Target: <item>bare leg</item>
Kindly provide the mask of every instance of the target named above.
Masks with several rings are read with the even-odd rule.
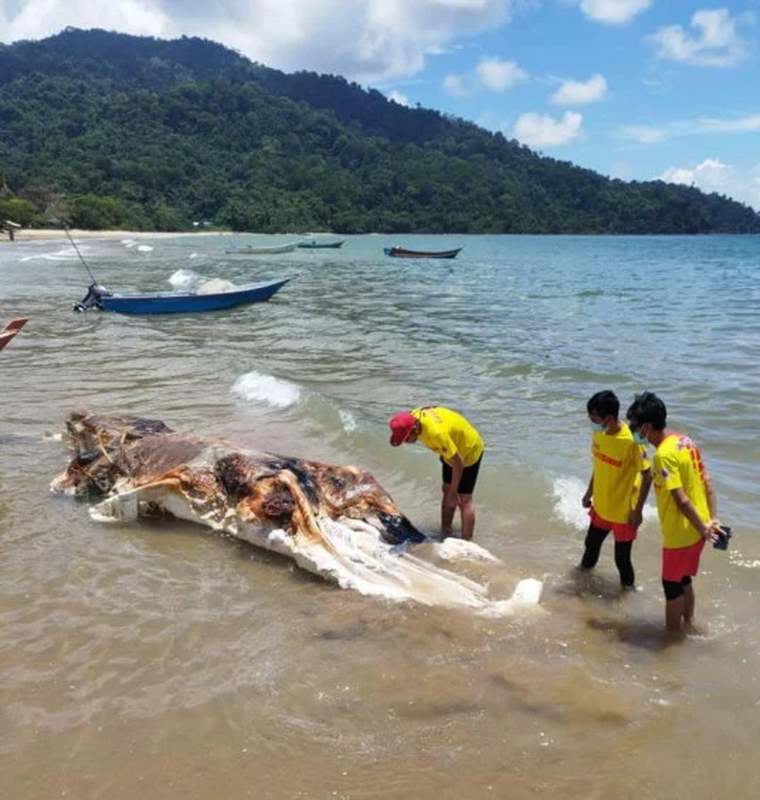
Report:
[[[463,540],[472,540],[474,532],[475,520],[475,509],[471,494],[459,494],[458,497],[462,523],[461,536]]]
[[[453,520],[457,505],[456,503],[452,504],[448,504],[446,501],[447,491],[450,487],[450,484],[443,484],[442,488],[443,494],[441,509],[441,524],[442,534],[449,537],[452,533]]]
[[[666,628],[668,632],[676,632],[680,631],[685,611],[686,599],[685,594],[673,600],[666,600]]]
[[[684,587],[684,607],[683,614],[684,624],[687,626],[691,626],[693,621],[695,606],[695,597],[692,584],[690,584]]]

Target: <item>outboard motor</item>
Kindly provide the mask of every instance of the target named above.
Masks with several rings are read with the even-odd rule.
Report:
[[[102,296],[111,296],[111,293],[97,283],[92,283],[89,287],[86,296],[80,301],[73,305],[73,309],[78,312],[84,312],[94,308],[103,309],[100,300]]]

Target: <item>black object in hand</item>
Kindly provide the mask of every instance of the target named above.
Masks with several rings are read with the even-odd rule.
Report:
[[[726,550],[728,549],[729,541],[732,536],[731,528],[728,526],[719,526],[716,532],[719,537],[713,543],[714,549]]]

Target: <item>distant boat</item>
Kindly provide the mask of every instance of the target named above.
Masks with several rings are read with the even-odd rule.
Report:
[[[452,259],[456,257],[462,248],[445,251],[418,251],[397,247],[383,249],[386,256],[401,258],[423,258]]]
[[[345,240],[340,240],[329,242],[322,242],[313,239],[309,241],[298,242],[297,247],[303,249],[335,249],[339,248],[343,245]]]
[[[8,323],[0,333],[0,351],[2,351],[24,326],[28,322],[28,318],[15,318]]]
[[[230,254],[247,255],[270,254],[282,254],[296,250],[297,242],[291,242],[279,245],[243,245],[239,246],[233,245],[225,249],[225,253]]]
[[[267,301],[292,278],[282,279],[250,284],[232,290],[206,294],[190,292],[147,293],[141,294],[112,294],[96,283],[91,285],[85,298],[73,307],[78,311],[85,311],[95,308],[105,311],[127,314],[147,314],[192,313],[222,310],[241,305]]]

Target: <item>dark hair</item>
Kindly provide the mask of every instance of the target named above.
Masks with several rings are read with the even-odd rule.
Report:
[[[603,418],[608,416],[612,416],[618,418],[620,406],[619,401],[615,393],[609,390],[603,390],[593,395],[587,402],[587,411],[589,414],[594,413]]]
[[[645,392],[635,396],[634,401],[628,409],[626,415],[627,419],[632,422],[634,419],[638,427],[645,423],[650,423],[655,430],[660,431],[664,429],[666,425],[667,415],[667,410],[663,401],[655,394],[651,392]]]

